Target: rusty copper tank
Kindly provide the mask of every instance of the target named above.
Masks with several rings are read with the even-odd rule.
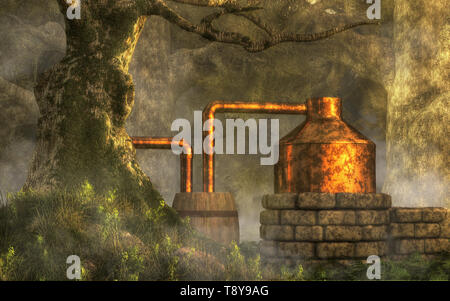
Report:
[[[329,97],[308,99],[307,104],[307,120],[280,140],[280,155],[279,160],[275,167],[275,193],[294,192],[321,192],[336,193],[340,192],[359,193],[374,193],[376,189],[375,160],[375,144],[348,124],[342,118],[342,106],[341,99]]]

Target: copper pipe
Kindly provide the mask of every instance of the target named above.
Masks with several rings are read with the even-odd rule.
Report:
[[[175,141],[170,137],[131,137],[133,145],[137,149],[171,149],[171,145],[179,145],[184,148],[184,152],[180,156],[180,192],[192,192],[192,160],[193,156],[192,151],[192,147],[186,142],[184,140],[180,141]]]
[[[215,101],[208,104],[203,111],[203,124],[209,119],[215,120],[215,113],[239,112],[240,113],[257,113],[280,114],[306,114],[306,104],[287,103],[265,102],[250,102],[228,101]],[[214,153],[210,154],[203,152],[203,192],[214,192]],[[211,148],[214,146],[213,134],[214,130],[213,124],[211,124],[207,132],[203,132],[203,142],[209,134],[210,138],[208,142]]]

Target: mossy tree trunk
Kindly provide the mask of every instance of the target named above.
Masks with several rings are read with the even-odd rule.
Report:
[[[32,164],[24,188],[43,191],[61,188],[69,189],[78,187],[87,179],[97,190],[114,189],[127,194],[142,191],[159,196],[153,190],[149,179],[138,166],[135,157],[135,151],[124,126],[134,104],[134,87],[128,68],[137,41],[146,20],[144,7],[140,7],[131,1],[83,1],[81,7],[81,19],[66,20],[67,53],[64,59],[40,77],[34,91],[41,115],[38,122],[37,144]],[[61,11],[65,16],[68,7],[65,0],[58,0]]]
[[[388,105],[387,144],[387,176],[383,190],[391,194],[396,206],[435,206],[450,207],[449,185],[450,181],[449,138],[450,56],[450,13],[447,1],[418,1],[396,0],[394,18],[395,24],[394,42],[395,54],[395,78]]]

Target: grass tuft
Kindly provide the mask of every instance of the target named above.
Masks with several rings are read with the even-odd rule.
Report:
[[[67,280],[66,273],[67,268],[66,259],[72,254],[81,258],[81,280],[124,280],[128,281],[147,280],[288,280],[292,281],[311,280],[366,280],[367,265],[361,263],[345,266],[332,263],[317,265],[304,264],[293,267],[261,265],[258,242],[233,243],[229,246],[222,246],[194,231],[189,224],[189,219],[174,221],[174,211],[162,201],[156,206],[140,202],[138,206],[135,201],[120,197],[113,190],[99,195],[92,185],[86,181],[77,192],[64,191],[47,193],[23,192],[8,195],[6,206],[0,207],[0,280]],[[449,280],[450,270],[450,254],[443,254],[430,261],[415,253],[406,259],[401,261],[382,261],[382,280]]]

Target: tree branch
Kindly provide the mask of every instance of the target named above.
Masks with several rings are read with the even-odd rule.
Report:
[[[381,24],[377,21],[362,21],[335,27],[326,31],[315,33],[306,34],[284,33],[275,33],[275,31],[255,16],[247,15],[248,12],[261,9],[258,7],[240,7],[230,1],[210,0],[172,0],[174,2],[198,6],[223,8],[222,10],[211,14],[205,17],[199,25],[194,24],[189,21],[170,8],[162,0],[155,0],[153,9],[153,13],[159,15],[172,23],[189,32],[195,33],[209,40],[224,43],[228,43],[242,46],[246,50],[250,52],[260,52],[281,43],[290,42],[311,42],[321,40],[332,36],[336,34],[359,26],[366,25]],[[212,22],[226,14],[232,14],[246,18],[259,28],[265,31],[270,37],[258,41],[254,41],[249,37],[240,33],[234,32],[222,31],[215,29]]]
[[[201,7],[228,7],[232,6],[233,7],[237,7],[233,0],[169,0],[176,3],[184,4]]]
[[[250,14],[241,13],[237,13],[234,15],[240,16],[248,20],[254,24],[256,26],[261,29],[265,32],[270,36],[272,36],[275,34],[275,30],[269,25],[265,23],[258,17],[254,16]]]

